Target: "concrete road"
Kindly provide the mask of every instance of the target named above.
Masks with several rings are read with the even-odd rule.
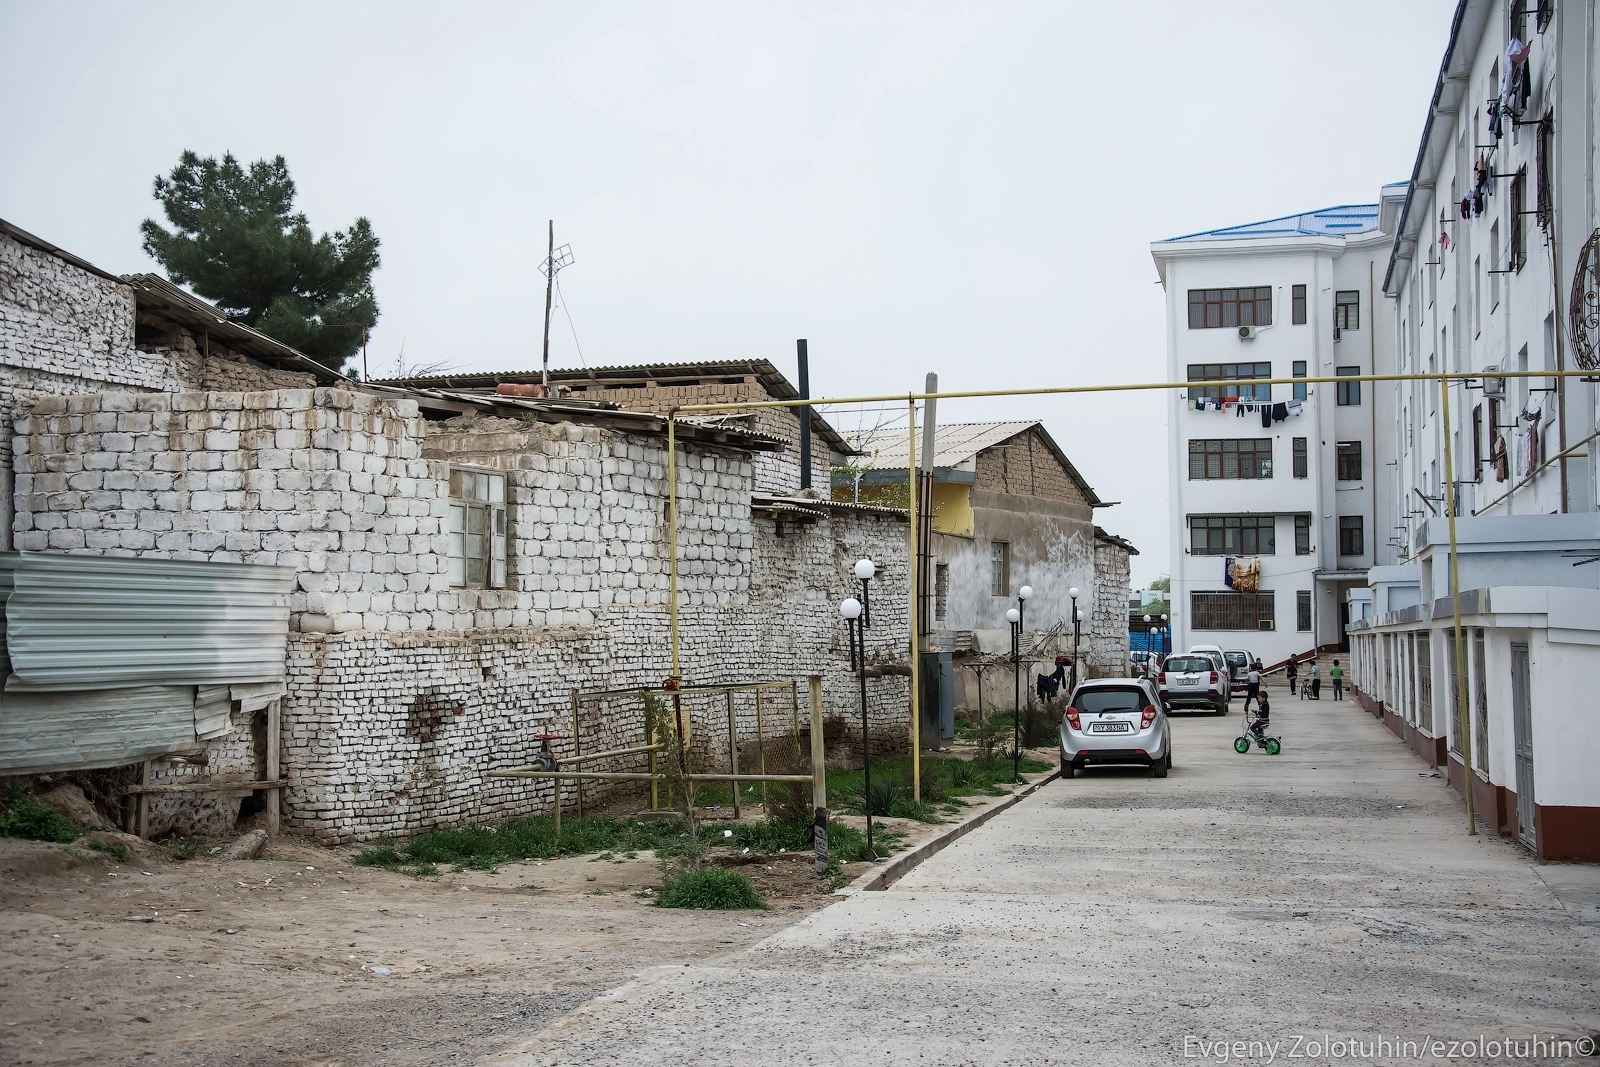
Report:
[[[553,1024],[512,1061],[521,1064],[864,1064],[868,1065],[1250,1063],[1574,1062],[1450,1042],[1575,1038],[1600,1030],[1600,927],[1592,904],[1600,870],[1540,866],[1514,845],[1489,836],[1468,837],[1457,798],[1376,721],[1350,703],[1277,701],[1274,725],[1286,744],[1281,756],[1231,751],[1241,716],[1174,718],[1176,770],[1164,781],[1133,771],[1103,770],[1049,785],[923,864],[886,892],[858,894],[718,964],[659,968]]]

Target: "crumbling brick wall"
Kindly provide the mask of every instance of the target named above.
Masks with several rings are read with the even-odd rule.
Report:
[[[571,752],[571,691],[653,686],[670,672],[664,441],[590,427],[492,422],[427,428],[412,403],[329,389],[252,393],[114,394],[25,399],[16,426],[19,543],[40,549],[227,560],[295,567],[284,747],[288,824],[332,842],[549,810],[551,787],[486,778],[487,769],[529,762],[544,730],[561,735],[556,751]],[[906,605],[904,516],[874,509],[834,507],[815,525],[796,527],[751,519],[749,457],[734,450],[685,448],[679,457],[681,657],[689,681],[710,683],[822,673],[828,717],[859,721],[837,604],[856,591],[850,568],[863,554],[879,561],[869,656],[876,664],[902,660]],[[503,468],[509,481],[511,588],[490,591],[449,587],[443,526],[450,461]],[[892,676],[871,681],[874,751],[904,748],[906,680]],[[638,743],[642,722],[632,709],[583,718],[584,750]],[[697,712],[696,731],[714,758],[726,750],[726,718],[711,707]],[[741,740],[754,736],[754,702],[737,706]],[[792,720],[775,714],[763,727],[781,733]]]
[[[1130,645],[1126,622],[1130,585],[1130,567],[1128,550],[1118,543],[1097,537],[1095,544],[1095,575],[1092,626],[1087,635],[1087,672],[1092,677],[1121,677],[1128,670]]]
[[[1018,435],[1003,443],[979,452],[976,458],[976,474],[975,487],[980,490],[1024,496],[1046,497],[1086,505],[1088,500],[1035,428]]]

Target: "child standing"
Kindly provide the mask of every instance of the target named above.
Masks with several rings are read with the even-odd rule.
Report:
[[[1334,700],[1342,700],[1342,688],[1344,673],[1339,661],[1335,658],[1329,673],[1332,686]]]

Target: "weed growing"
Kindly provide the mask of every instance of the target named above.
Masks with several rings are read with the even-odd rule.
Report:
[[[655,894],[654,902],[657,907],[708,910],[761,909],[768,907],[748,878],[738,872],[715,866],[665,875],[662,888]]]
[[[119,842],[106,842],[99,839],[90,839],[86,845],[89,850],[104,853],[111,856],[119,863],[125,863],[129,856],[129,850],[126,845]]]
[[[55,808],[41,803],[23,794],[19,790],[13,789],[6,795],[4,808],[0,810],[0,836],[15,837],[59,843],[66,843],[76,840],[80,835],[79,829]]]
[[[354,863],[399,870],[420,865],[454,864],[458,869],[488,870],[496,866],[527,859],[547,859],[559,856],[653,849],[659,856],[687,853],[688,845],[683,826],[678,820],[659,820],[642,823],[605,814],[576,819],[564,819],[559,837],[555,832],[553,817],[545,816],[511,821],[499,826],[478,825],[424,832],[398,848],[393,842],[382,843],[355,856]]]

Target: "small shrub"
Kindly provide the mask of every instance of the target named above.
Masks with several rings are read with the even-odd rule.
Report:
[[[905,783],[895,778],[881,778],[871,784],[868,794],[871,802],[870,809],[872,814],[878,816],[891,814],[897,804],[909,797]]]
[[[181,860],[192,859],[199,851],[199,842],[194,840],[181,840],[171,844],[169,848],[175,857]]]
[[[954,760],[947,764],[951,786],[957,789],[965,788],[975,785],[979,776],[978,768],[971,762],[964,760]]]
[[[119,842],[108,842],[98,839],[90,839],[86,846],[89,850],[108,854],[120,863],[125,863],[129,855],[129,850],[126,845]]]
[[[0,811],[0,835],[59,843],[66,843],[76,840],[80,835],[79,828],[54,808],[41,803],[13,789],[6,798],[6,807]]]
[[[767,906],[746,876],[716,865],[665,877],[662,888],[656,895],[654,903],[657,907],[708,910],[764,909]]]

